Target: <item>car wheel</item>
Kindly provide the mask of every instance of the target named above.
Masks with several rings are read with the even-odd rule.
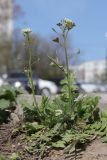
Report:
[[[47,88],[43,88],[40,93],[42,94],[40,95],[44,95],[49,97],[51,94],[50,90]]]

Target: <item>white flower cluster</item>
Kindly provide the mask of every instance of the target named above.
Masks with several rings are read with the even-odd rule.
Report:
[[[69,29],[68,30],[72,29],[75,25],[75,23],[71,20],[67,18],[64,19],[64,24],[65,28]]]
[[[26,28],[22,30],[22,31],[24,35],[27,34],[31,33],[33,31],[29,28]]]

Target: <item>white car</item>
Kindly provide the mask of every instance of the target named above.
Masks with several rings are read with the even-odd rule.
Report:
[[[107,92],[107,84],[99,84],[98,87],[98,91],[101,92]]]
[[[4,85],[2,84],[4,83],[2,78],[0,76],[0,86]]]
[[[53,82],[46,80],[41,79],[36,76],[38,75],[34,75],[33,77],[33,81],[35,88],[35,93],[37,94],[49,96],[50,95],[56,94],[58,93],[58,89],[57,85]],[[15,72],[11,73],[8,75],[7,82],[12,85],[18,88],[21,87],[22,87],[28,91],[30,93],[32,92],[30,87],[29,84],[27,76],[23,73],[19,72]]]
[[[80,85],[81,89],[85,91],[86,93],[93,92],[97,92],[98,90],[98,86],[96,84],[92,83],[80,83]]]
[[[58,93],[58,89],[57,85],[53,82],[46,80],[45,80],[38,78],[38,82],[37,82],[40,94],[43,95],[49,96],[50,95],[57,94]]]
[[[80,86],[86,93],[93,92],[107,92],[107,84],[93,83],[81,83]]]

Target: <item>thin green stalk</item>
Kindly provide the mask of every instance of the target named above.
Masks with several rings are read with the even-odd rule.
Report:
[[[71,91],[70,84],[71,86],[70,81],[69,65],[68,55],[67,48],[67,43],[66,45],[67,35],[68,34],[67,32],[65,36],[65,34],[63,35],[64,41],[64,49],[65,53],[66,67],[66,74],[68,83],[66,84],[68,84],[69,98],[69,106],[71,110],[71,114],[73,110],[74,109],[70,106],[72,106],[71,95]]]
[[[52,57],[48,56],[48,57],[51,61],[52,62],[60,69],[65,72],[64,67],[58,64]]]
[[[28,76],[29,82],[31,86],[32,93],[34,102],[34,106],[36,107],[39,118],[41,121],[41,115],[38,108],[38,104],[35,96],[35,90],[33,82],[32,73],[32,52],[30,46],[31,48],[30,43],[30,38],[28,33],[27,37],[28,45],[29,59],[29,72]]]

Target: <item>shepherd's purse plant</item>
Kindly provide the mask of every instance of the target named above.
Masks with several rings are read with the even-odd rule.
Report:
[[[58,44],[63,48],[65,57],[65,66],[63,66],[57,62],[58,61],[52,58],[53,57],[48,56],[51,62],[52,63],[60,68],[64,72],[65,78],[61,83],[63,87],[62,88],[62,93],[58,96],[53,99],[54,100],[49,100],[48,97],[43,96],[40,104],[38,105],[35,97],[34,88],[32,77],[32,56],[31,43],[30,39],[31,29],[27,29],[23,32],[25,37],[29,55],[29,64],[26,72],[28,76],[29,82],[32,89],[33,97],[33,104],[26,103],[22,103],[24,111],[25,123],[21,129],[26,133],[25,138],[29,145],[25,146],[25,150],[29,153],[35,153],[39,155],[39,159],[42,159],[49,150],[53,148],[58,149],[64,149],[64,153],[70,153],[76,150],[80,144],[84,144],[90,141],[95,137],[103,130],[103,135],[106,135],[106,124],[102,125],[103,122],[105,122],[105,119],[102,120],[102,115],[98,107],[99,97],[92,95],[93,96],[82,95],[80,96],[78,92],[76,92],[77,89],[75,85],[75,78],[74,74],[70,72],[69,67],[69,56],[67,44],[67,40],[69,32],[75,27],[75,23],[69,19],[66,18],[57,23],[57,25],[62,33],[58,33],[53,27],[53,31],[58,35],[53,41]]]

